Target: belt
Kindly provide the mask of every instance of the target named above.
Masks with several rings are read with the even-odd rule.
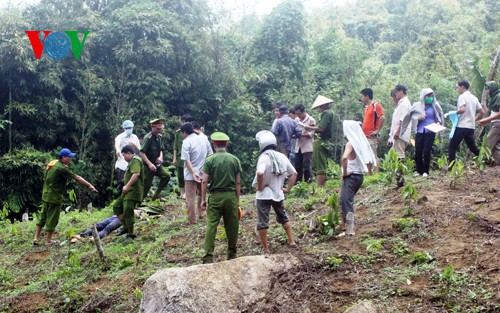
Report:
[[[211,195],[212,194],[216,193],[229,192],[235,192],[235,190],[233,189],[225,188],[221,188],[223,189],[210,190]]]

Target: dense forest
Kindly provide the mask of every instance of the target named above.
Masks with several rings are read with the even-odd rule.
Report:
[[[270,128],[273,117],[272,107],[279,100],[290,106],[303,102],[308,108],[319,94],[334,99],[338,121],[331,158],[337,162],[344,142],[340,120],[362,118],[362,106],[358,99],[360,90],[368,86],[374,90],[376,101],[382,104],[388,118],[394,109],[389,91],[399,82],[408,85],[410,101],[416,101],[421,88],[433,88],[445,111],[452,108],[458,96],[454,88],[458,79],[465,78],[473,83],[472,92],[480,97],[488,69],[500,44],[500,14],[497,0],[362,0],[342,6],[324,4],[322,8],[306,11],[301,1],[285,0],[265,16],[250,14],[235,22],[225,11],[211,9],[206,0],[43,0],[36,4],[22,9],[11,6],[0,11],[0,194],[4,215],[39,205],[44,167],[61,147],[68,147],[79,154],[72,166],[74,171],[93,183],[100,192],[96,197],[75,189],[78,205],[85,205],[90,201],[102,206],[111,198],[114,160],[113,139],[121,130],[121,122],[126,119],[134,120],[136,131],[148,132],[148,120],[159,117],[165,118],[166,166],[172,161],[173,135],[182,114],[190,113],[205,128],[205,132],[223,131],[231,137],[230,149],[242,162],[246,187],[253,174],[257,146],[254,136],[257,131]],[[89,30],[80,59],[71,54],[57,61],[46,55],[37,60],[25,30],[58,31]],[[381,146],[380,156],[388,150]],[[385,130],[382,142],[388,137]]]

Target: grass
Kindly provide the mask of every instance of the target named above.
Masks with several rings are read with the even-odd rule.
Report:
[[[462,268],[452,268],[449,263],[452,258],[442,252],[445,235],[430,225],[427,207],[432,201],[420,204],[413,217],[403,218],[401,211],[405,204],[400,190],[384,187],[383,173],[365,179],[364,186],[355,199],[357,228],[355,238],[336,238],[339,231],[335,227],[327,237],[317,217],[325,217],[331,211],[326,202],[332,194],[332,189],[317,189],[315,195],[311,196],[312,186],[302,184],[297,187],[285,202],[292,224],[295,239],[299,242],[301,259],[318,272],[313,288],[300,291],[300,283],[293,298],[302,303],[308,299],[315,299],[316,295],[307,293],[316,290],[328,301],[338,303],[335,312],[339,312],[363,298],[372,301],[383,311],[433,311],[487,312],[498,309],[495,286],[483,270],[489,266],[473,267],[476,262],[492,251],[490,246],[479,246],[485,239],[477,239],[478,245],[470,247],[473,258]],[[21,311],[70,312],[85,308],[84,312],[138,312],[144,281],[159,269],[200,264],[203,254],[204,222],[188,227],[182,225],[187,219],[180,200],[168,199],[163,219],[138,220],[136,224],[138,239],[125,246],[121,238],[111,235],[102,240],[108,264],[102,263],[96,253],[95,245],[88,243],[70,244],[67,238],[112,215],[110,207],[92,212],[73,212],[62,214],[55,238],[64,241],[60,247],[35,247],[31,245],[35,227],[33,222],[18,222],[0,221],[0,305],[0,312]],[[254,231],[257,216],[253,202],[253,195],[244,195],[241,200],[244,216],[240,224],[238,247],[240,256],[261,254]],[[276,223],[272,212],[268,238],[275,253],[287,253],[287,237],[281,226]],[[216,235],[215,262],[225,260],[227,243],[224,228],[220,226]],[[410,177],[404,177],[423,195],[428,188],[442,188],[429,180]],[[471,223],[465,225],[472,228],[476,225],[463,214],[454,214],[456,223]],[[314,310],[314,302],[310,302],[311,312],[321,312],[323,307],[319,305]],[[439,207],[440,214],[444,214],[447,208]],[[23,301],[27,303],[34,302],[31,306],[22,306]],[[474,233],[475,238],[481,231],[478,227]],[[334,290],[343,290],[341,296]],[[487,211],[485,206],[478,214]],[[446,193],[450,192],[445,182]]]

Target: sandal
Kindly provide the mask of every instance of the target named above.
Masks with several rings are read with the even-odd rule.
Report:
[[[33,242],[33,246],[38,246],[42,245],[39,240],[34,240]]]
[[[51,240],[51,242],[49,243],[45,243],[46,246],[55,246],[59,245],[60,242],[56,240]]]

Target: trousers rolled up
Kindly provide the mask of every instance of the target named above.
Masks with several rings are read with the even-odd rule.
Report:
[[[359,174],[353,174],[343,178],[341,190],[340,199],[341,211],[344,222],[348,213],[351,212],[354,214],[354,197],[362,185],[363,181],[363,175]]]
[[[217,229],[221,217],[223,218],[226,235],[228,243],[227,259],[232,259],[236,257],[237,249],[237,240],[239,227],[238,212],[238,205],[235,191],[230,191],[226,192],[219,192],[211,194],[208,199],[207,210],[207,223],[205,237],[205,242],[204,246],[205,254],[203,258],[204,263],[213,261],[214,245]]]

